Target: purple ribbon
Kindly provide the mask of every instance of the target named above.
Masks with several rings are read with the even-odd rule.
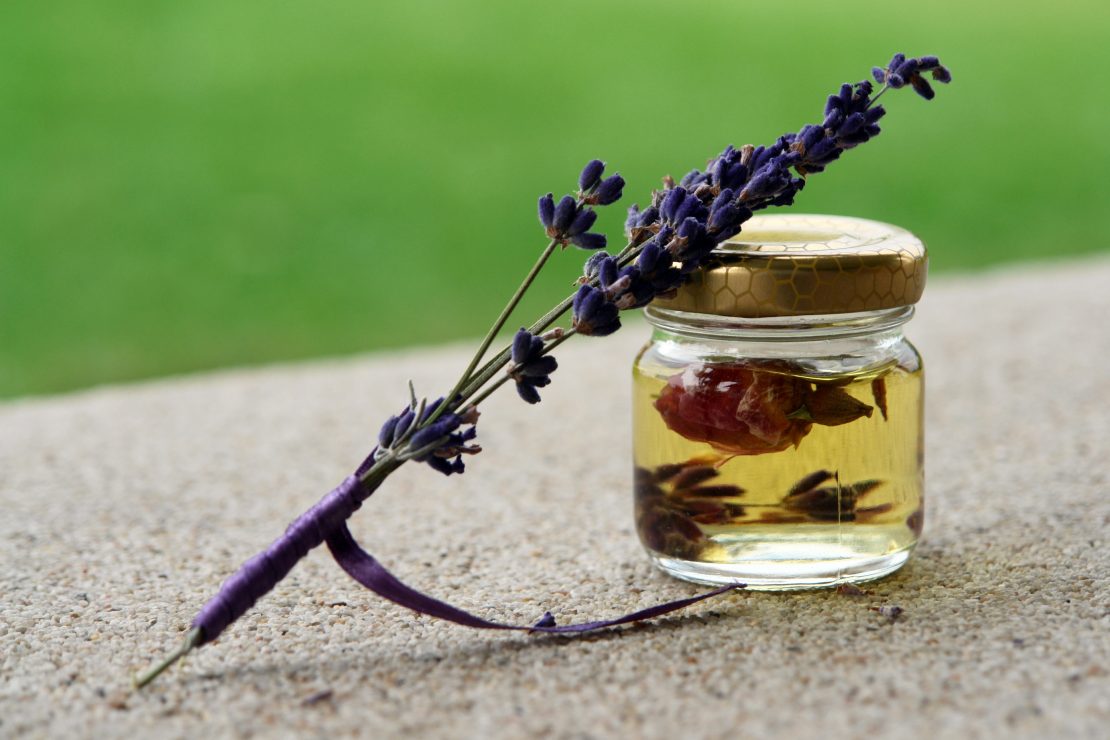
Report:
[[[558,626],[549,611],[534,625],[512,625],[489,621],[417,591],[403,583],[388,571],[372,556],[359,546],[344,523],[326,538],[328,548],[341,567],[355,580],[381,597],[420,613],[475,628],[554,633],[580,633],[648,619],[668,613],[738,588],[744,588],[743,584],[730,584],[706,593],[657,605],[614,619]]]
[[[556,633],[579,633],[653,618],[744,586],[740,584],[730,584],[697,596],[664,603],[614,619],[558,626],[549,611],[534,625],[512,625],[489,621],[419,592],[400,581],[357,544],[345,523],[373,491],[360,482],[357,476],[351,476],[291,524],[283,535],[263,552],[251,558],[231,577],[225,581],[218,593],[199,612],[191,625],[201,631],[197,646],[213,641],[288,574],[295,564],[311,550],[326,541],[334,558],[352,578],[381,597],[420,613],[474,628]]]
[[[229,625],[238,619],[290,572],[294,565],[312,549],[320,545],[330,533],[336,531],[360,506],[367,495],[357,477],[351,476],[288,526],[284,535],[274,542],[264,551],[246,561],[236,573],[224,582],[216,596],[205,605],[192,622],[192,626],[201,629],[200,646],[213,640]]]

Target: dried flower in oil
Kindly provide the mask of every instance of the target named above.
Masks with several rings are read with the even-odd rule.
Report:
[[[854,421],[863,417],[870,417],[873,412],[873,407],[858,400],[839,387],[819,384],[814,391],[807,394],[802,409],[798,412],[802,418],[826,426],[836,426]]]
[[[685,468],[675,476],[671,483],[673,489],[678,490],[691,488],[711,479],[719,475],[719,471],[715,467],[704,465],[693,465]]]
[[[871,385],[871,390],[875,405],[879,410],[884,421],[888,420],[887,403],[887,394],[885,376],[880,376],[872,380]]]
[[[858,507],[859,500],[881,485],[881,481],[869,480],[843,485],[837,481],[834,485],[816,487],[828,480],[827,471],[819,471],[804,478],[792,487],[790,492],[783,498],[781,504],[784,509],[804,516],[815,521],[856,521],[874,517],[890,510],[890,504],[867,508]]]
[[[797,445],[810,429],[811,423],[789,416],[800,408],[810,390],[809,382],[786,373],[771,372],[748,363],[708,365],[693,367],[671,377],[654,404],[669,428],[687,439],[704,442],[721,452],[731,455],[755,455],[784,450]]]
[[[915,536],[920,537],[923,531],[924,519],[924,507],[920,506],[906,518],[905,524]]]

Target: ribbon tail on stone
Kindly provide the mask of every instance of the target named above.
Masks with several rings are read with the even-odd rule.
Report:
[[[442,619],[473,628],[552,633],[581,633],[649,619],[675,611],[712,597],[744,587],[741,583],[730,584],[696,596],[663,603],[614,619],[558,626],[549,611],[534,625],[511,625],[487,620],[415,590],[390,573],[378,560],[361,548],[344,523],[337,526],[326,538],[327,546],[342,569],[356,581],[383,598],[422,614]]]

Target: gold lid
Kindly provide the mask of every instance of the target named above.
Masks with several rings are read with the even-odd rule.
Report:
[[[749,318],[825,314],[877,310],[912,305],[921,298],[926,278],[927,256],[924,244],[910,232],[889,224],[852,217],[784,214],[780,215],[757,215],[748,221],[739,235],[719,245],[707,262],[673,298],[654,300],[652,307],[685,312]]]

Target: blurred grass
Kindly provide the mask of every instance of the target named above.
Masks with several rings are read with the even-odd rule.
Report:
[[[956,77],[930,104],[905,91],[888,95],[884,135],[811,180],[795,210],[864,216],[901,224],[925,237],[939,271],[1092,251],[1110,246],[1104,210],[1110,190],[1101,170],[1110,157],[1108,88],[1096,72],[1110,68],[1110,10],[1095,0],[994,9],[945,0],[917,10],[848,3],[620,2],[406,2],[203,0],[174,4],[131,0],[43,3],[16,0],[0,7],[0,396],[50,392],[104,382],[227,365],[348,352],[480,334],[543,244],[533,211],[538,193],[570,190],[579,168],[591,156],[606,159],[629,179],[628,202],[643,201],[663,173],[680,175],[730,143],[763,142],[819,118],[824,99],[840,82],[858,80],[896,51],[939,54]],[[525,305],[534,313],[565,294],[585,254],[568,252]],[[601,221],[612,236],[619,232],[623,206]]]

